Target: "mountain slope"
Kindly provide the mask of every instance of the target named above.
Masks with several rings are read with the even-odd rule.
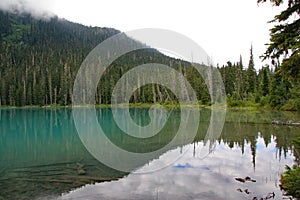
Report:
[[[36,19],[27,14],[15,14],[0,12],[0,21],[1,27],[0,36],[0,105],[18,106],[31,105],[43,105],[52,104],[67,105],[71,103],[73,84],[78,70],[82,62],[87,55],[94,47],[107,38],[120,32],[110,28],[89,27],[74,23],[55,17],[48,20],[48,21]],[[175,69],[183,73],[194,85],[199,98],[204,102],[209,102],[209,97],[206,85],[201,80],[194,69],[190,67],[190,63],[166,56],[154,49],[147,49],[130,52],[113,62],[98,85],[98,90],[95,98],[98,104],[109,104],[111,100],[111,94],[115,84],[123,74],[133,67],[145,63],[159,63],[171,66]],[[173,102],[178,100],[168,89],[161,86],[155,85],[147,85],[137,91],[132,97],[131,102]]]
[[[120,32],[116,30],[108,28],[89,27],[63,20],[56,17],[52,18],[47,21],[43,20],[35,19],[28,14],[13,14],[0,11],[0,74],[1,80],[0,85],[1,101],[0,105],[41,105],[53,103],[58,104],[65,104],[70,103],[70,95],[68,95],[66,89],[70,89],[71,85],[66,85],[69,81],[75,77],[78,68],[85,57],[95,46],[107,38]]]
[[[111,28],[89,27],[62,19],[56,18],[58,17],[53,17],[47,20],[43,19],[37,19],[33,18],[30,14],[16,14],[0,11],[0,36],[1,40],[11,44],[22,43],[30,45],[45,44],[49,44],[50,42],[61,43],[65,43],[67,39],[69,44],[71,43],[75,44],[78,43],[82,45],[90,45],[94,46],[105,39],[120,32],[116,30]]]

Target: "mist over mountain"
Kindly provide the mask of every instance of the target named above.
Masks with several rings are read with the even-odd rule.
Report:
[[[38,19],[42,19],[49,20],[50,18],[55,16],[55,14],[50,11],[49,8],[53,5],[53,1],[49,0],[1,0],[0,3],[0,10],[11,13],[18,14],[29,14],[33,17]]]

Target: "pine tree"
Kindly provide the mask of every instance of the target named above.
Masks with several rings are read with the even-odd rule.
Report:
[[[289,79],[294,82],[298,82],[300,75],[300,42],[299,38],[300,32],[300,17],[299,19],[300,11],[300,0],[288,0],[288,7],[279,14],[275,16],[271,23],[277,23],[270,31],[270,39],[271,43],[268,46],[267,50],[264,55],[264,59],[271,58],[274,65],[276,60],[279,62],[283,57],[282,63],[281,61],[279,68],[281,74],[285,76]],[[275,6],[279,6],[286,1],[280,0],[270,0]],[[265,2],[267,0],[258,0],[258,3]]]
[[[239,99],[243,99],[243,68],[242,57],[240,54],[240,59],[239,63],[236,66],[236,81],[235,79],[236,85],[235,83],[236,88],[236,90],[235,88],[237,94],[239,98]]]
[[[269,66],[265,66],[267,67],[264,67],[260,70],[260,74],[259,75],[261,79],[260,82],[259,87],[260,85],[260,94],[263,96],[265,96],[269,94],[270,88],[270,71]]]
[[[250,50],[250,58],[247,70],[247,89],[246,89],[248,94],[253,93],[256,91],[256,71],[254,67],[253,49],[253,48],[252,44]]]

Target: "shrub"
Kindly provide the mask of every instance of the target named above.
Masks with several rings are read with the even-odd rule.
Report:
[[[290,195],[296,198],[300,198],[300,167],[296,165],[295,165],[291,168],[287,166],[286,165],[286,170],[288,170],[281,175],[281,189],[282,189],[287,193],[285,194]]]
[[[299,111],[300,109],[300,99],[289,99],[286,104],[282,107],[283,110],[290,111]]]
[[[296,159],[297,162],[298,160],[298,165],[295,165],[291,168],[287,166],[286,165],[286,170],[281,176],[281,181],[280,179],[281,184],[280,187],[285,191],[287,195],[290,195],[296,198],[300,198],[300,173],[299,160]],[[296,155],[299,150],[300,152],[300,137],[297,138],[293,140],[293,142]]]

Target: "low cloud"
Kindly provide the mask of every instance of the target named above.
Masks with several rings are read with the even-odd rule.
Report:
[[[55,1],[47,0],[1,0],[0,3],[0,10],[6,11],[12,13],[16,13],[20,14],[27,13],[31,14],[33,17],[37,18],[48,19],[54,16],[54,13],[50,11],[53,6]]]

